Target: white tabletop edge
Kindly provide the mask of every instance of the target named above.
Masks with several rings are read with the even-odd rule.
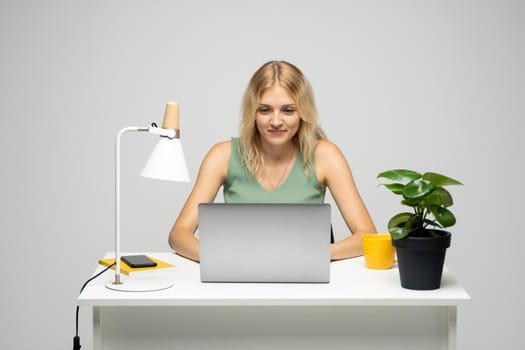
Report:
[[[77,298],[79,306],[105,307],[136,306],[346,306],[458,306],[470,301],[470,297],[448,270],[444,268],[442,288],[431,291],[416,291],[404,289],[400,286],[397,268],[379,271],[369,270],[365,267],[362,258],[357,258],[333,262],[331,268],[331,282],[327,284],[245,283],[201,283],[199,279],[199,264],[169,252],[154,252],[149,254],[159,259],[175,264],[175,269],[159,278],[173,278],[174,286],[166,290],[154,292],[117,292],[109,289],[104,285],[112,280],[114,273],[109,271],[90,283]],[[101,271],[103,267],[99,265],[95,272]],[[112,257],[111,253],[104,257]]]

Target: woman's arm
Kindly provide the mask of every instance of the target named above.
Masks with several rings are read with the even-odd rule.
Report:
[[[231,148],[231,141],[225,141],[214,146],[208,153],[202,162],[196,182],[169,234],[169,245],[179,254],[193,260],[200,261],[199,250],[199,242],[195,235],[198,225],[198,203],[209,203],[213,201],[226,178]]]
[[[376,228],[363,202],[356,186],[348,163],[339,148],[334,144],[324,140],[320,140],[316,148],[316,173],[320,184],[328,187],[343,218],[352,235],[331,245],[331,259],[336,260],[348,258],[362,255],[362,235],[368,233],[376,233]]]

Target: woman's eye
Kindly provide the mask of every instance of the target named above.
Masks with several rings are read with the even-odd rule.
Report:
[[[259,113],[262,114],[269,114],[271,111],[271,109],[267,107],[259,107],[258,110]]]
[[[295,113],[295,109],[291,107],[286,107],[282,109],[283,113],[288,114],[286,115],[291,115]]]

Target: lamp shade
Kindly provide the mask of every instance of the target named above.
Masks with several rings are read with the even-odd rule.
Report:
[[[181,143],[179,138],[175,138],[171,139],[167,137],[161,137],[150,156],[143,169],[140,176],[149,178],[163,180],[185,182],[189,182],[190,178]]]

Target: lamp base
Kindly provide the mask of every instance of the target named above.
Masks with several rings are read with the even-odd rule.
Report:
[[[143,292],[158,291],[167,289],[171,288],[174,284],[174,282],[165,280],[154,279],[144,278],[130,278],[132,279],[127,279],[123,282],[119,284],[115,284],[114,282],[110,282],[106,284],[106,288],[117,291],[130,292]]]

